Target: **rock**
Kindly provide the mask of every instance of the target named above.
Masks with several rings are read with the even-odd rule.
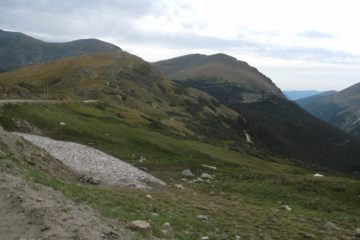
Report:
[[[101,183],[101,179],[95,177],[91,177],[82,175],[83,176],[80,176],[79,180],[84,183],[98,185]]]
[[[329,229],[338,229],[338,228],[335,224],[330,221],[328,221],[324,223],[323,226],[324,228]]]
[[[236,235],[235,238],[235,240],[241,240],[241,237],[238,235]]]
[[[355,231],[354,235],[352,236],[351,240],[360,240],[360,228],[357,228]]]
[[[146,221],[140,220],[134,220],[136,221],[132,221],[131,224],[133,228],[138,229],[146,229],[150,228],[150,223]]]
[[[217,167],[208,165],[201,165],[202,167],[214,170],[217,170]]]
[[[245,138],[248,143],[253,144],[255,143],[253,142],[251,137],[250,134],[248,134],[245,130],[244,132]]]
[[[171,225],[169,225],[171,224],[167,222],[162,225],[161,230],[162,234],[168,237],[172,237],[173,235],[173,229]]]
[[[151,199],[152,199],[152,197],[149,193],[148,195],[147,193],[146,198]]]
[[[193,181],[195,182],[203,182],[205,181],[201,178],[197,178],[197,179]]]
[[[194,175],[191,171],[190,169],[186,169],[182,171],[182,175],[186,177],[194,177]]]
[[[201,240],[208,240],[210,238],[208,236],[204,236],[199,239]]]
[[[209,221],[208,220],[208,216],[204,215],[198,215],[197,218],[198,219],[202,221],[203,222]]]
[[[281,208],[288,211],[292,211],[292,209],[287,205],[282,205]]]
[[[324,177],[324,175],[317,173],[316,173],[312,176],[317,177]]]
[[[15,130],[20,132],[29,133],[40,135],[42,134],[41,130],[29,123],[28,121],[24,120],[16,120],[15,123]]]
[[[206,173],[202,173],[201,175],[201,179],[213,179],[213,176],[209,175],[211,174]]]
[[[66,126],[66,123],[64,122],[60,122],[58,123],[62,126]]]
[[[185,189],[183,185],[181,184],[175,184],[175,187],[180,190],[184,190]]]
[[[145,157],[141,156],[140,157],[138,161],[139,163],[143,163],[146,159]]]
[[[303,233],[303,238],[306,239],[316,239],[316,236],[314,234],[308,233]]]
[[[152,212],[149,214],[153,217],[159,217],[159,214],[154,212]]]

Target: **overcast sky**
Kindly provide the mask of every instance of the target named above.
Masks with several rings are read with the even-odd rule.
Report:
[[[123,49],[139,56],[148,61],[155,61],[192,53],[211,54],[221,52],[231,55],[256,67],[270,78],[283,90],[298,90],[305,89],[328,90],[332,89],[340,90],[360,81],[360,13],[360,1],[356,0],[236,0],[211,1],[207,0],[71,0],[0,0],[0,28],[4,30],[19,31],[46,41],[67,41],[82,38],[97,38],[114,43]]]

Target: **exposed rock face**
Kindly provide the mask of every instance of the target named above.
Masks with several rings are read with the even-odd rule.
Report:
[[[95,179],[97,183],[108,185],[113,185],[132,186],[138,188],[148,188],[147,183],[153,183],[165,186],[165,183],[158,179],[122,161],[93,148],[76,143],[52,140],[52,139],[35,135],[20,133],[16,133],[27,140],[49,152],[54,157],[58,159],[71,168],[82,175],[84,179]]]

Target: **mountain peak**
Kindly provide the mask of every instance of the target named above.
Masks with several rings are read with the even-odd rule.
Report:
[[[186,81],[216,81],[235,85],[244,91],[261,94],[270,94],[275,95],[281,98],[285,98],[282,93],[268,77],[261,73],[255,68],[243,61],[240,61],[234,57],[221,53],[210,55],[192,54],[179,57],[154,63],[154,66],[158,68],[163,73],[167,75],[173,80]]]

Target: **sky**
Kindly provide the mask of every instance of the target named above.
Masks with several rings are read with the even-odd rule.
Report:
[[[22,32],[45,41],[60,42],[86,38],[96,38],[116,44],[124,50],[139,56],[148,61],[156,61],[193,53],[212,54],[222,52],[247,62],[272,79],[275,84],[283,90],[341,90],[360,81],[360,28],[356,25],[360,24],[360,1],[354,0],[220,0],[95,0],[0,0],[0,29]]]

